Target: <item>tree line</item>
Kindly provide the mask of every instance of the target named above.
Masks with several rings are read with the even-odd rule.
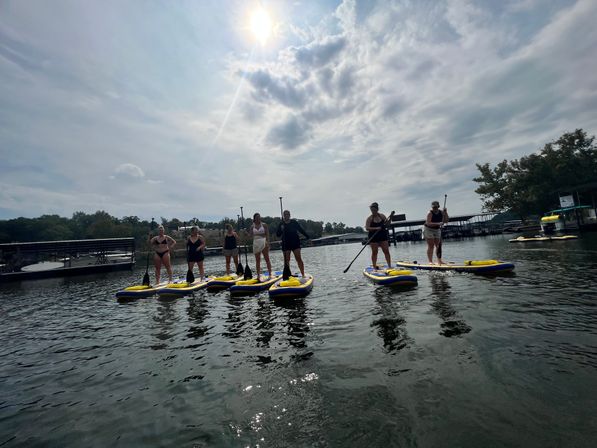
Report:
[[[176,231],[181,227],[186,227],[195,225],[201,229],[223,231],[226,224],[230,224],[237,230],[250,227],[252,218],[239,219],[225,218],[217,222],[202,221],[194,218],[189,221],[182,221],[176,218],[169,219],[162,217],[157,221],[143,220],[136,216],[115,217],[104,211],[100,211],[90,214],[78,211],[70,218],[53,215],[45,215],[35,218],[18,218],[6,220],[0,220],[0,243],[35,241],[49,241],[105,238],[134,237],[137,244],[144,244],[149,233],[157,234],[157,224],[162,224],[168,233]],[[320,221],[298,219],[299,224],[304,228],[311,238],[318,238],[325,234],[329,235],[364,231],[361,227],[349,227],[342,223],[324,223]],[[275,232],[281,220],[281,217],[262,217],[262,221],[268,224],[274,240],[276,239]],[[220,245],[219,238],[208,236],[208,245]],[[210,235],[215,232],[205,232]]]
[[[557,139],[544,145],[540,151],[511,161],[504,160],[492,168],[488,163],[476,165],[481,175],[473,179],[480,186],[474,191],[481,196],[484,202],[484,209],[491,212],[511,212],[524,219],[534,215],[541,215],[550,210],[559,208],[559,196],[563,193],[571,193],[578,186],[597,183],[597,148],[594,143],[595,136],[590,137],[580,128],[573,132],[565,133]]]

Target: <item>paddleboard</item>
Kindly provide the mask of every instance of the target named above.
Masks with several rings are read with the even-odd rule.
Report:
[[[116,292],[116,296],[118,299],[135,298],[149,297],[155,294],[162,289],[166,288],[169,283],[165,281],[155,285],[135,285],[127,287],[120,291]]]
[[[244,277],[235,273],[233,274],[217,277],[212,278],[210,282],[207,285],[207,292],[216,292],[230,288],[233,285],[239,280],[240,280]]]
[[[458,263],[454,262],[449,262],[440,265],[436,264],[428,264],[413,262],[409,262],[399,261],[395,263],[398,268],[403,268],[424,270],[445,271],[468,272],[479,274],[488,274],[512,271],[516,267],[512,263],[496,260],[471,260]]]
[[[25,266],[21,267],[21,271],[28,272],[34,272],[64,268],[64,262],[58,262],[44,261],[38,263]]]
[[[206,277],[208,278],[198,279],[191,283],[185,282],[175,283],[171,283],[164,288],[157,291],[159,298],[178,297],[183,296],[204,288],[208,286],[209,282],[214,278],[212,277]]]
[[[257,282],[256,278],[248,280],[237,280],[234,285],[230,287],[230,294],[233,296],[240,296],[256,294],[271,287],[276,281],[282,279],[282,271],[275,271],[272,277],[268,277],[268,273],[266,272],[261,275],[261,282]]]
[[[310,293],[313,287],[314,277],[306,273],[305,277],[299,276],[291,276],[288,280],[284,281],[283,279],[277,280],[268,290],[269,297],[273,299],[280,298],[287,298],[304,297]]]
[[[566,235],[562,236],[546,236],[526,237],[520,236],[516,238],[508,240],[512,243],[517,242],[541,242],[562,241],[573,240],[578,239],[578,236],[572,235]]]
[[[418,282],[417,277],[409,270],[389,268],[385,267],[377,269],[371,266],[367,266],[363,271],[364,275],[375,283],[380,285],[393,286],[416,286]]]

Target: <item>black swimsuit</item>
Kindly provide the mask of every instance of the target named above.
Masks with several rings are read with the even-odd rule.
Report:
[[[155,242],[155,244],[159,246],[160,245],[164,244],[168,247],[168,239],[166,238],[162,241],[161,242],[156,239]],[[155,253],[162,259],[165,254],[168,253],[169,253],[169,249],[165,250],[167,251],[160,252],[156,250]]]
[[[201,246],[202,242],[201,238],[198,237],[194,244],[188,237],[187,242],[187,262],[200,262],[204,260],[204,255],[203,250],[199,251],[197,249]]]
[[[375,222],[373,217],[368,227],[376,227],[380,228],[379,232],[377,229],[369,231],[368,236],[370,238],[372,238],[370,242],[373,243],[379,243],[384,241],[388,241],[389,237],[384,221]]]

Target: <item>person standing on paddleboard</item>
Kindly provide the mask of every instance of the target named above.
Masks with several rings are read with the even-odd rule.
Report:
[[[176,242],[173,238],[165,234],[165,230],[163,225],[158,226],[158,235],[152,238],[150,233],[150,236],[149,242],[155,252],[153,257],[155,269],[156,284],[160,284],[160,276],[162,263],[165,267],[169,277],[169,281],[172,282],[172,272],[170,256],[170,250],[175,246]]]
[[[234,230],[231,224],[226,224],[226,232],[224,236],[223,245],[223,253],[225,257],[226,263],[226,275],[230,275],[230,267],[231,257],[234,261],[234,266],[238,266],[239,260],[239,250],[237,246],[238,236]]]
[[[198,227],[194,226],[191,229],[191,235],[187,239],[186,243],[187,249],[187,254],[188,270],[192,272],[194,264],[197,264],[199,271],[201,280],[205,277],[204,270],[204,249],[206,246],[205,238],[199,233]]]
[[[255,213],[253,217],[253,223],[249,229],[248,234],[253,237],[253,252],[255,257],[257,276],[258,281],[260,281],[261,269],[261,255],[262,253],[265,260],[270,279],[272,276],[271,262],[269,256],[269,232],[268,225],[262,222],[259,213]]]
[[[308,240],[309,236],[295,219],[290,219],[290,212],[286,209],[283,213],[283,219],[279,225],[276,234],[278,237],[282,237],[282,248],[284,255],[285,264],[289,264],[291,250],[294,255],[296,261],[302,276],[305,277],[304,264],[301,255],[301,249],[299,231]]]
[[[378,269],[377,262],[378,249],[381,248],[386,260],[388,268],[392,267],[390,254],[389,251],[389,235],[386,227],[387,221],[386,216],[378,212],[379,206],[377,202],[373,202],[370,206],[371,214],[366,221],[365,228],[369,233],[368,237],[370,240],[372,266],[376,269]]]
[[[442,210],[439,209],[440,205],[438,201],[433,201],[431,205],[431,209],[427,215],[424,227],[423,235],[427,243],[427,255],[429,263],[433,265],[433,249],[436,248],[436,253],[438,264],[444,264],[438,249],[441,243],[441,229],[442,225],[448,222],[449,219],[446,207]]]

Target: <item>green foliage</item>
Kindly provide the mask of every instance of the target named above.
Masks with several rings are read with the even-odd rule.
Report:
[[[559,205],[559,192],[569,191],[576,185],[592,182],[597,178],[597,148],[594,144],[595,136],[589,137],[581,128],[571,133],[566,133],[556,140],[546,144],[538,154],[532,154],[510,162],[505,160],[497,164],[495,168],[491,168],[488,163],[476,165],[480,172],[480,176],[472,179],[481,185],[474,191],[482,196],[484,207],[487,211],[498,212],[509,210],[523,218],[531,214],[540,214]]]

